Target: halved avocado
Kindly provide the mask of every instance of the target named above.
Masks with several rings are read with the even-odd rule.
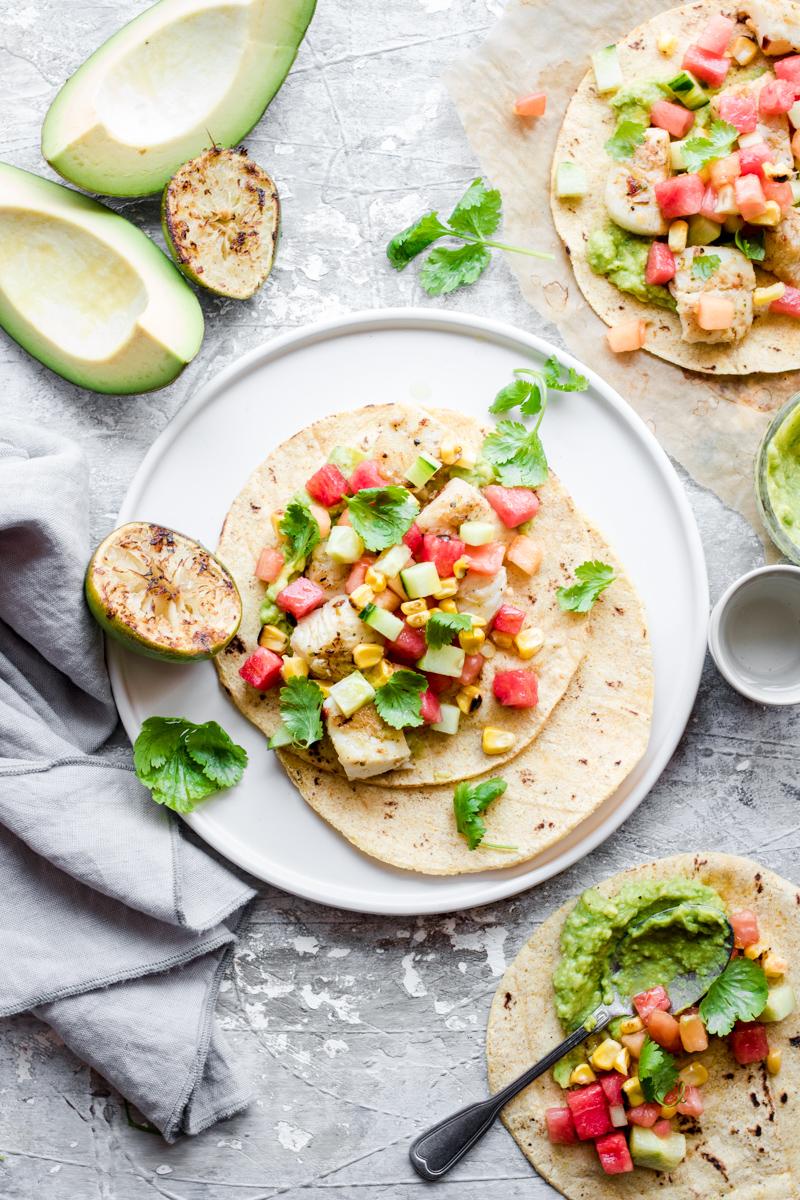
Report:
[[[167,245],[180,268],[189,279],[216,294],[237,299],[248,299],[265,282],[272,268],[279,230],[280,208],[276,187],[267,172],[251,160],[243,149],[236,151],[215,146],[183,165],[165,188],[162,200],[162,226]]]
[[[117,394],[138,393],[159,388],[171,382],[198,351],[203,338],[203,315],[196,297],[167,257],[137,227],[89,197],[0,162],[0,325],[27,351],[61,376],[89,390]]]
[[[105,631],[130,649],[151,658],[184,663],[208,659],[219,653],[237,633],[242,615],[241,598],[234,579],[220,561],[197,541],[170,528],[136,520],[114,530],[98,547],[88,565],[85,580],[85,592],[90,611]]]
[[[145,195],[161,190],[179,166],[211,145],[234,146],[254,127],[286,77],[314,12],[316,0],[161,0],[106,41],[68,80],[50,106],[42,130],[42,153],[57,172],[86,190],[117,196]]]

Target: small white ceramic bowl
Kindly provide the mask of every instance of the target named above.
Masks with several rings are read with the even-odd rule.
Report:
[[[709,649],[721,674],[741,694],[757,702],[769,705],[786,705],[800,703],[800,567],[787,565],[760,567],[735,581],[718,601],[711,614],[708,636]]]

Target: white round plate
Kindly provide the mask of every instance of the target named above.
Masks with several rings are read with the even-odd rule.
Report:
[[[210,662],[190,667],[156,663],[109,644],[112,684],[122,720],[132,740],[148,715],[184,716],[198,722],[215,719],[249,752],[250,764],[240,785],[205,802],[186,820],[217,851],[257,877],[306,898],[347,909],[384,914],[440,913],[488,903],[520,892],[563,870],[605,840],[643,800],[671,757],[691,712],[704,657],[708,604],[707,578],[699,534],[680,482],[659,444],[633,410],[603,381],[564,352],[558,358],[590,377],[588,392],[553,394],[542,429],[550,463],[575,499],[616,549],[647,605],[655,659],[655,709],[648,753],[620,789],[566,838],[530,862],[509,869],[461,876],[432,877],[396,870],[361,854],[304,804],[257,730],[226,700]],[[153,445],[130,486],[118,520],[147,519],[173,527],[214,548],[228,507],[255,467],[278,444],[304,426],[328,414],[373,403],[413,401],[461,410],[485,420],[494,394],[509,381],[514,367],[541,363],[554,349],[542,339],[501,323],[465,315],[408,309],[351,315],[282,336],[225,369],[190,400]]]

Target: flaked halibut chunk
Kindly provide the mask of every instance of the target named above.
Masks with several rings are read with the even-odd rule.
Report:
[[[755,32],[760,48],[764,54],[774,56],[786,54],[793,50],[800,50],[800,4],[785,0],[749,0],[740,8],[739,15],[748,18],[748,23]]]
[[[756,132],[771,151],[771,161],[776,165],[783,164],[793,174],[793,156],[791,145],[789,124],[787,114],[781,113],[768,115],[762,114],[759,109]],[[757,104],[762,88],[775,77],[768,70],[759,78],[725,88],[711,99],[711,107],[716,117],[720,118],[720,108],[724,111],[726,98],[754,98]]]
[[[303,657],[308,661],[311,675],[325,680],[340,680],[354,670],[352,652],[359,643],[380,641],[379,635],[361,621],[351,604],[347,596],[338,596],[300,620],[292,634],[290,641],[292,652]]]
[[[492,577],[483,576],[469,571],[460,583],[458,593],[458,604],[460,611],[466,612],[490,622],[502,604],[507,586],[507,572],[505,567],[501,566],[497,573]]]
[[[765,238],[765,257],[762,264],[763,268],[773,274],[781,281],[794,287],[800,287],[800,212],[795,208],[790,208],[777,228],[767,228]]]
[[[423,533],[438,532],[457,533],[461,524],[466,521],[475,521],[491,524],[496,530],[496,540],[502,540],[508,532],[500,521],[492,507],[478,488],[462,479],[455,478],[450,480],[436,497],[421,510],[416,522]]]
[[[410,750],[402,730],[396,730],[385,724],[378,715],[373,704],[361,708],[348,720],[337,710],[327,716],[327,732],[348,780],[366,779],[405,766],[410,762]]]
[[[383,421],[376,440],[365,449],[369,457],[377,461],[380,472],[387,481],[409,486],[404,474],[412,465],[419,454],[423,452],[438,460],[442,442],[447,432],[444,425],[434,416],[421,409],[411,410],[414,414],[413,420],[409,416],[409,407],[399,406],[398,416],[388,422]]]
[[[692,268],[695,258],[705,253],[704,247],[689,247],[676,257],[676,274],[668,288],[676,300],[684,340],[691,343],[706,343],[711,344],[737,341],[746,335],[753,322],[753,301],[752,296],[756,281],[752,263],[738,249],[714,246],[709,249],[709,256],[720,259],[719,266],[706,278],[695,274]],[[704,294],[719,295],[733,302],[734,314],[731,327],[719,330],[706,330],[701,328],[697,319],[700,297]]]
[[[655,196],[655,185],[671,176],[670,137],[666,129],[652,128],[645,131],[644,140],[635,148],[632,159],[613,165],[606,181],[605,202],[609,217],[623,229],[639,235],[656,236],[667,233],[670,223],[663,217]]]
[[[316,583],[326,591],[339,594],[344,591],[344,585],[351,568],[351,564],[343,564],[332,559],[326,549],[326,545],[323,541],[317,545],[312,553],[311,558],[305,573],[308,578]]]

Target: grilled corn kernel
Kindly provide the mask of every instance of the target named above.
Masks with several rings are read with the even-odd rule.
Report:
[[[280,523],[284,515],[283,510],[276,510],[271,515],[271,523],[274,531],[278,537],[283,537],[280,528]]]
[[[768,1073],[775,1076],[780,1071],[782,1062],[782,1052],[778,1049],[774,1049],[769,1051],[766,1062]]]
[[[788,968],[788,962],[770,950],[765,954],[761,965],[768,979],[776,979],[782,977],[786,972]]]
[[[534,628],[535,629],[522,630],[514,638],[514,644],[518,654],[522,659],[526,660],[531,658],[541,650],[544,644],[544,635],[540,629]]]
[[[785,291],[785,283],[781,282],[777,282],[767,287],[756,287],[753,293],[753,302],[756,307],[765,307],[782,297]]]
[[[370,604],[374,602],[375,594],[373,590],[368,584],[364,583],[355,589],[350,595],[350,601],[354,608],[360,611]]]
[[[496,646],[490,641],[485,641],[481,647],[479,652],[485,659],[491,659],[495,657],[497,650]]]
[[[376,689],[383,686],[391,677],[395,669],[385,658],[379,661],[377,665],[372,668],[365,673],[365,677],[372,687]]]
[[[590,1063],[597,1070],[611,1070],[613,1066],[616,1056],[623,1047],[619,1042],[611,1038],[605,1038],[590,1057]]]
[[[502,754],[513,747],[516,741],[516,735],[495,727],[488,726],[483,729],[482,744],[483,752],[488,755]]]
[[[434,594],[435,599],[440,600],[446,600],[456,596],[458,589],[458,581],[454,578],[447,578],[441,581],[441,586]],[[446,609],[443,611],[457,611],[454,607],[453,609]]]
[[[644,1095],[639,1080],[637,1076],[633,1076],[626,1081],[622,1086],[631,1107],[635,1107],[645,1102]]]
[[[490,635],[491,639],[498,648],[505,649],[509,649],[512,647],[513,641],[512,635],[494,630]]]
[[[405,601],[400,607],[402,612],[407,616],[409,616],[427,611],[427,601],[423,598]]]
[[[630,1065],[630,1050],[626,1047],[622,1047],[615,1057],[613,1063],[613,1069],[627,1077]]]
[[[623,1020],[620,1025],[620,1034],[625,1035],[633,1034],[641,1031],[644,1027],[643,1021],[638,1016],[628,1018]]]
[[[752,961],[756,961],[764,954],[768,952],[769,948],[765,943],[759,941],[746,947],[743,952],[744,956]]]
[[[688,234],[688,222],[684,220],[675,220],[670,225],[668,235],[668,245],[670,250],[674,253],[680,253],[686,249]]]
[[[673,1118],[677,1113],[679,1107],[675,1104],[670,1105],[660,1105],[660,1116],[663,1118],[668,1120]]]
[[[440,601],[439,607],[442,612],[451,613],[458,613],[458,608],[456,602],[450,598],[445,598]]]
[[[486,618],[470,613],[466,614],[470,616],[473,628],[484,628],[489,624]]]
[[[456,703],[461,712],[467,715],[476,711],[481,706],[483,697],[479,688],[473,685],[468,685],[460,690],[456,696]]]
[[[314,682],[316,682],[325,700],[330,695],[331,685],[318,680]]]
[[[781,209],[777,202],[769,199],[766,203],[764,212],[758,216],[749,217],[749,222],[755,225],[769,227],[774,227],[778,225],[782,219],[782,214]]]
[[[267,624],[262,627],[258,637],[258,644],[262,647],[280,653],[285,649],[288,641],[287,635],[276,626]]]
[[[755,56],[757,51],[757,47],[754,41],[744,36],[740,36],[735,39],[730,50],[731,57],[741,66],[745,66],[749,64]]]
[[[459,632],[458,636],[459,644],[466,654],[474,654],[479,652],[487,637],[481,628],[477,629],[463,630]]]
[[[587,1062],[576,1067],[571,1073],[569,1077],[569,1085],[585,1085],[596,1081],[596,1075]]]
[[[406,617],[407,624],[414,629],[422,628],[427,624],[433,614],[433,610],[428,610],[427,607],[424,611],[414,612]]]
[[[376,594],[385,590],[387,586],[387,578],[383,573],[370,566],[365,573],[365,583],[372,588]]]
[[[284,658],[281,673],[282,678],[286,682],[293,678],[307,677],[309,674],[309,665],[305,658],[300,655]]]
[[[456,440],[453,436],[448,435],[442,440],[439,450],[439,458],[444,465],[454,465],[460,458],[462,454],[463,448]]]
[[[679,1072],[679,1079],[687,1086],[702,1086],[709,1080],[709,1072],[702,1062],[697,1061],[691,1063]]]
[[[356,667],[360,669],[366,669],[376,666],[384,656],[383,648],[381,645],[373,643],[361,643],[354,648],[353,655],[353,659]]]
[[[466,574],[469,569],[469,559],[465,557],[461,557],[453,564],[453,573],[456,580],[462,579]]]
[[[657,46],[659,53],[666,57],[670,57],[677,50],[678,41],[677,37],[673,35],[663,33],[658,37]]]
[[[765,176],[770,179],[777,182],[787,182],[794,177],[794,169],[784,161],[776,163],[764,162],[762,168]]]

